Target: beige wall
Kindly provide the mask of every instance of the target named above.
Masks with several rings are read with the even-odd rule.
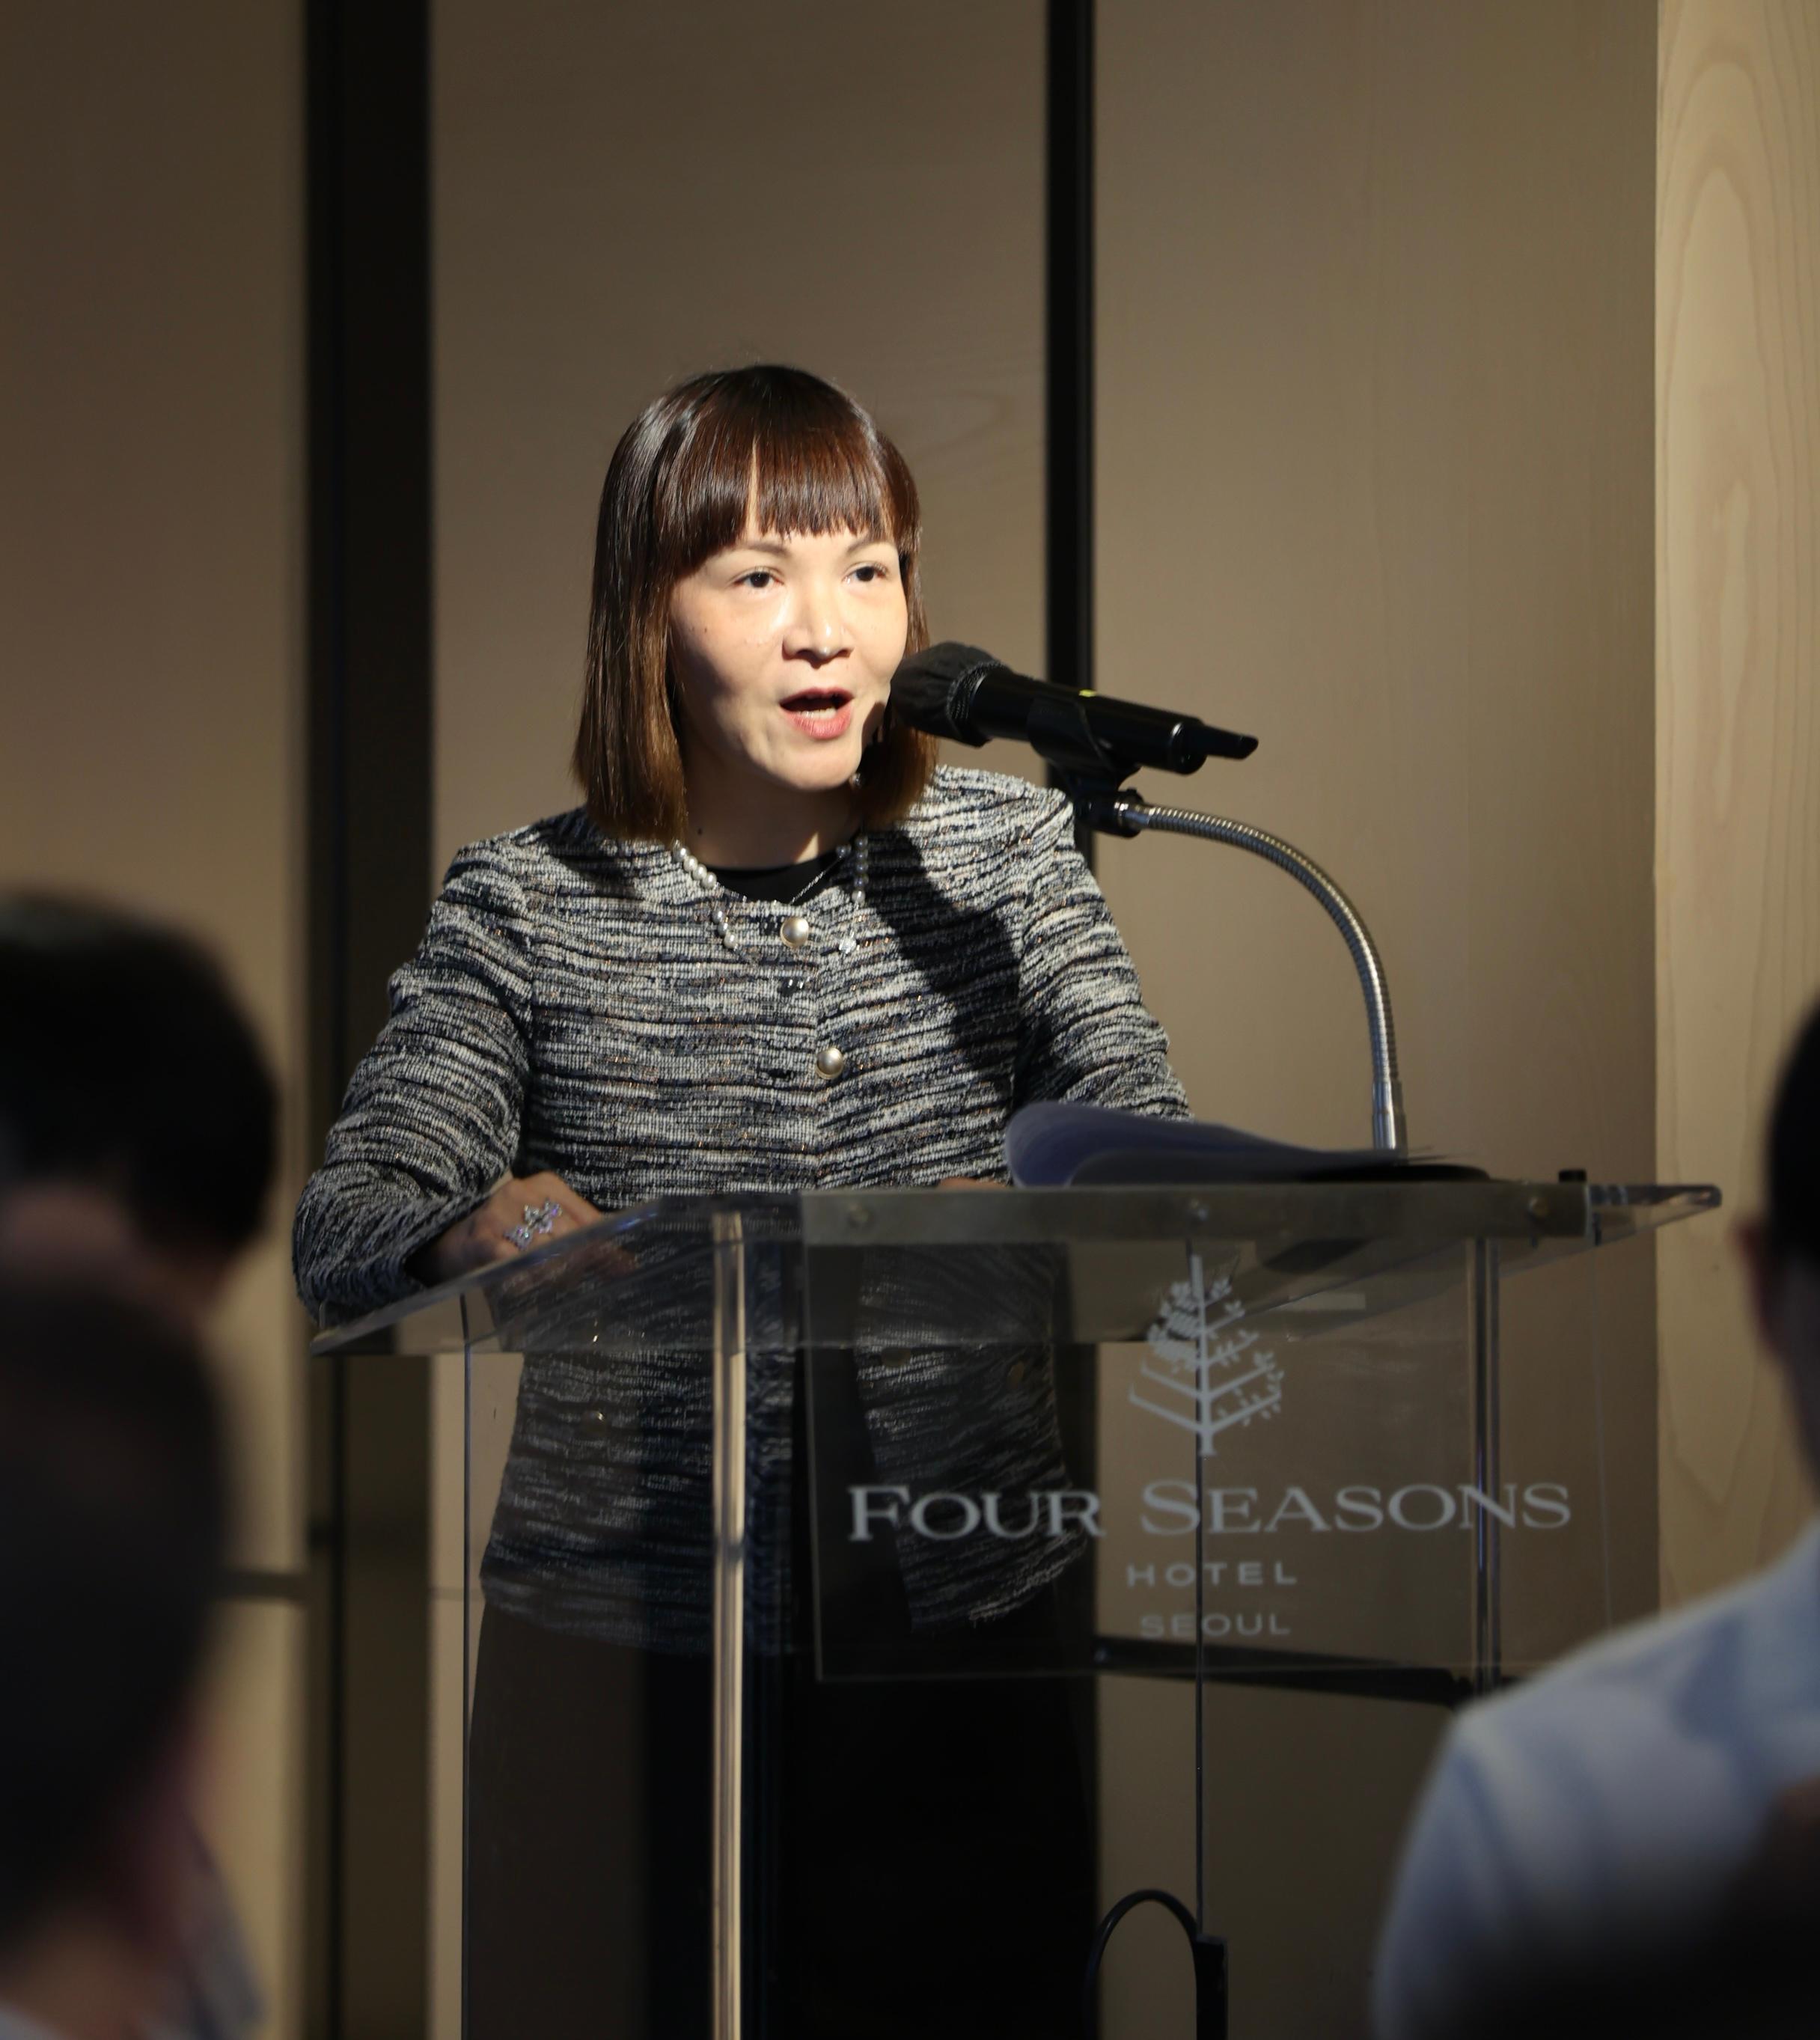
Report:
[[[1749,1212],[1761,1197],[1759,1132],[1789,1033],[1820,989],[1820,12],[1804,0],[1699,0],[1662,10],[1657,264],[1657,957],[1660,1166],[1666,1178],[1719,1180],[1735,1211]],[[1730,1580],[1779,1550],[1812,1508],[1779,1383],[1754,1346],[1736,1256],[1723,1228],[1706,1225],[1664,1239],[1660,1258],[1662,1574],[1664,1598],[1678,1599]]]
[[[1291,0],[1266,9],[1120,6],[1105,8],[1101,33],[1100,684],[1182,703],[1262,739],[1251,762],[1205,767],[1182,795],[1283,833],[1341,877],[1380,941],[1395,1001],[1413,1139],[1506,1172],[1551,1174],[1563,1164],[1647,1178],[1654,1144],[1651,882],[1650,218],[1654,29],[1637,10],[1549,1],[1519,9],[1463,8],[1438,0]],[[1319,1142],[1369,1140],[1369,1075],[1361,1007],[1344,949],[1313,904],[1261,862],[1156,839],[1106,846],[1103,879],[1200,1111]]]
[[[203,936],[223,958],[287,1084],[286,1158],[271,1228],[236,1284],[219,1330],[241,1468],[240,1562],[282,1574],[301,1562],[302,1510],[297,1418],[303,1323],[290,1292],[286,1219],[298,1185],[302,618],[302,25],[298,6],[189,0],[150,10],[70,0],[0,10],[0,244],[7,252],[0,321],[0,884],[82,888],[169,918]],[[295,2030],[301,1612],[282,1600],[230,1608],[210,1692],[215,1776],[209,1822],[276,2007],[274,2034]]]
[[[436,744],[435,837],[439,868],[459,843],[575,804],[566,766],[579,694],[596,506],[608,454],[645,400],[688,372],[757,359],[794,360],[851,386],[905,449],[925,499],[928,603],[936,635],[972,638],[1033,667],[1041,654],[1041,8],[1036,0],[928,0],[884,27],[831,0],[799,0],[763,28],[730,0],[640,9],[440,0],[434,10]]]
[[[1651,379],[1654,23],[1650,10],[1552,0],[1510,9],[1423,0],[1281,0],[1267,8],[1107,3],[1099,13],[1099,686],[1182,705],[1262,740],[1255,759],[1148,793],[1262,824],[1314,855],[1351,892],[1381,945],[1395,1003],[1412,1139],[1504,1174],[1651,1179],[1654,1166]],[[1217,1917],[1244,1952],[1234,1985],[1236,2032],[1346,2031],[1401,1820],[1440,1720],[1380,1702],[1217,1695],[1206,1718],[1220,1779],[1210,1828]],[[1369,1071],[1361,1001],[1343,945],[1313,903],[1261,861],[1152,838],[1104,847],[1102,878],[1199,1113],[1316,1143],[1369,1140]],[[1645,1249],[1601,1269],[1621,1611],[1647,1606],[1654,1588],[1653,1272]],[[1583,1285],[1511,1293],[1555,1414],[1536,1410],[1537,1368],[1512,1368],[1535,1433],[1584,1405]],[[1180,1775],[1193,1723],[1186,1696],[1126,1689],[1108,1696],[1114,1736]],[[1113,2004],[1146,2030],[1186,2030],[1185,1982],[1164,1923],[1147,1928],[1158,1960],[1114,1975]],[[1161,1803],[1167,1779],[1107,1774],[1109,1824],[1125,1872],[1185,1878],[1191,1834],[1150,1837],[1111,1818],[1113,1795]]]

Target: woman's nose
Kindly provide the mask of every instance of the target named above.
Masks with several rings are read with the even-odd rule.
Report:
[[[818,665],[843,655],[851,649],[851,639],[837,588],[813,580],[802,584],[786,632],[785,650],[786,656],[802,657]]]

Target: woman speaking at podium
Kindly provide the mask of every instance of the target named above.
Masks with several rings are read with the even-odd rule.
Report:
[[[1068,803],[1022,781],[936,765],[933,740],[892,720],[889,683],[901,657],[925,644],[917,493],[903,458],[855,402],[802,371],[761,367],[696,377],[650,404],[619,442],[600,504],[583,708],[573,759],[584,804],[457,854],[415,957],[393,979],[390,1019],[356,1071],[295,1220],[299,1290],[318,1316],[345,1319],[656,1198],[1003,1179],[1005,1125],[1028,1102],[1069,1098],[1174,1116],[1186,1106],[1113,921],[1075,846]],[[1092,1892],[1067,1721],[1024,1684],[908,1691],[900,1747],[842,1751],[838,1691],[803,1698],[786,1909],[862,1923],[804,1955],[792,2037],[858,2030],[842,2000],[870,1983],[866,2031],[1052,2032],[1072,2015]],[[615,1653],[643,1646],[646,1734],[685,1723],[702,1797],[673,1803],[687,1855],[706,1824],[706,1702],[699,1635],[627,1634],[626,1610],[513,1608],[488,1587],[471,1744],[470,2034],[627,2030],[602,2015],[616,1886],[643,1878],[653,1907],[689,1904],[695,1860],[664,1869],[661,1836],[630,1869],[604,1775]],[[629,1992],[652,2034],[706,2030],[705,1921],[642,1929],[685,1949],[678,1974],[653,1972]],[[1007,1981],[974,1986],[944,1970],[936,1928],[973,1901],[988,1893]],[[855,1861],[841,1822],[884,1822],[866,1890],[816,1890],[817,1866]],[[870,1688],[862,1734],[890,1734],[884,1688]],[[977,1832],[941,1836],[930,1823],[971,1815]]]

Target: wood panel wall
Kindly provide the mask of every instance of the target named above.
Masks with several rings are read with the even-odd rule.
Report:
[[[1807,0],[1669,0],[1661,10],[1657,260],[1657,963],[1659,1164],[1665,1179],[1719,1181],[1734,1210],[1750,1210],[1760,1197],[1760,1128],[1790,1031],[1820,990],[1820,11]],[[1778,1379],[1753,1345],[1738,1261],[1724,1228],[1705,1224],[1666,1235],[1659,1257],[1661,1568],[1664,1600],[1678,1600],[1734,1578],[1780,1549],[1812,1506]]]

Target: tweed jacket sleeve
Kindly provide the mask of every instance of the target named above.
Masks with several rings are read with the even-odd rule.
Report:
[[[1074,813],[1064,795],[1049,795],[1031,834],[1031,880],[1022,943],[1020,999],[1022,1013],[1014,1104],[1070,1100],[1175,1118],[1188,1116],[1186,1098],[1168,1061],[1167,1037],[1144,1004],[1137,973],[1099,888],[1074,843]]]
[[[531,1006],[527,919],[523,890],[500,844],[483,843],[460,852],[451,868],[417,954],[390,981],[390,1018],[356,1072],[327,1143],[324,1162],[307,1186],[295,1221],[293,1259],[300,1297],[318,1317],[346,1317],[386,1304],[417,1287],[405,1266],[413,1254],[479,1203],[513,1164],[529,1064]]]

